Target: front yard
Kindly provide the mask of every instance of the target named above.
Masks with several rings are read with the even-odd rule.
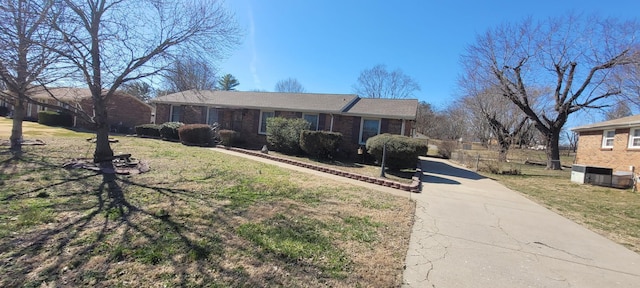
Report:
[[[25,139],[42,139],[46,146],[25,146],[22,160],[12,160],[6,146],[0,146],[0,287],[79,286],[104,287],[165,286],[251,287],[262,286],[309,287],[400,287],[415,206],[407,197],[398,197],[325,179],[318,181],[311,175],[298,173],[201,148],[150,139],[116,137],[120,142],[111,145],[115,152],[131,153],[136,158],[148,161],[151,171],[143,174],[119,177],[117,189],[110,191],[101,184],[101,176],[87,170],[66,170],[59,167],[70,158],[91,157],[95,146],[84,140],[92,135],[25,122]],[[0,140],[9,139],[11,120],[0,118]]]

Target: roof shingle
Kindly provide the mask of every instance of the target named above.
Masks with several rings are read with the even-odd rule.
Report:
[[[577,132],[597,130],[611,129],[622,128],[626,128],[636,126],[640,126],[640,114],[636,115],[600,122],[595,123],[572,128],[571,130]]]
[[[332,113],[357,116],[386,117],[415,120],[419,100],[411,99],[401,99],[403,100],[361,98],[353,94],[333,94],[299,93],[259,92],[224,91],[194,90],[187,91],[170,94],[156,98],[151,102],[158,103],[180,105],[203,105],[216,107],[260,109],[265,110],[269,109],[286,111]]]

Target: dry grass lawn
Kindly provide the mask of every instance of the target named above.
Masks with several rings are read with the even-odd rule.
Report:
[[[101,176],[86,170],[64,170],[59,165],[72,158],[91,157],[94,145],[84,140],[92,135],[25,122],[25,139],[44,139],[46,146],[25,146],[23,159],[11,159],[7,146],[0,146],[0,287],[176,287],[400,287],[402,279],[403,264],[408,245],[415,205],[408,199],[324,179],[318,181],[312,176],[215,152],[208,149],[149,139],[116,137],[120,142],[112,145],[115,152],[125,152],[148,162],[152,170],[144,174],[118,177],[116,189],[107,189],[101,182]],[[0,139],[9,139],[10,120],[0,119]]]

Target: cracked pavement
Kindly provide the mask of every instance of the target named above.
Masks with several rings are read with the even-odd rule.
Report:
[[[428,158],[422,158],[423,178],[422,194],[412,195],[416,202],[416,216],[405,264],[402,287],[512,287],[640,287],[640,255],[589,230],[535,203],[494,181],[483,177],[445,160]]]

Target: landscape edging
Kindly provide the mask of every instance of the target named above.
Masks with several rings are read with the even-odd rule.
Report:
[[[416,172],[412,178],[412,184],[406,184],[384,178],[380,178],[353,173],[318,165],[275,156],[259,151],[248,150],[234,147],[230,147],[219,145],[215,148],[220,148],[267,159],[284,163],[335,175],[378,185],[397,189],[414,193],[421,193],[421,179],[422,171],[420,161],[417,162]]]

